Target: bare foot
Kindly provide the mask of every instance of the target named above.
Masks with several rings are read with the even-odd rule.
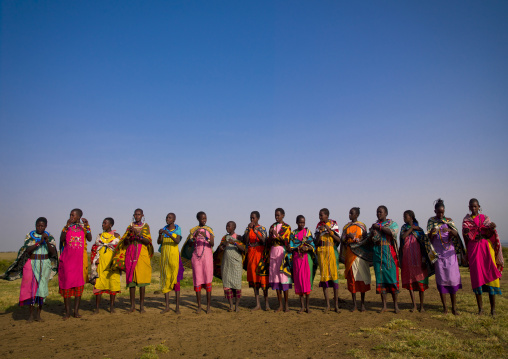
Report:
[[[70,315],[66,315],[68,314],[64,315],[62,319],[64,320],[68,320],[70,317]]]
[[[331,310],[330,307],[331,306],[327,306],[324,310],[324,311],[322,312],[327,313]]]
[[[81,318],[82,317],[79,313],[75,313],[74,316],[74,318]]]
[[[251,309],[251,311],[256,311],[261,309],[261,308],[259,305],[257,306],[256,307]]]
[[[290,311],[289,307],[285,306],[287,307],[284,309],[285,314],[286,313]]]
[[[132,307],[128,310],[127,311],[128,314],[135,312],[135,307]]]
[[[311,313],[311,310],[307,308],[305,311],[307,312],[305,313]]]
[[[169,307],[167,307],[161,311],[160,314],[163,314],[169,312],[170,308],[169,310]]]
[[[269,305],[267,304],[265,308],[265,311],[270,311],[271,309]]]
[[[382,309],[377,312],[380,314],[381,314],[385,312],[387,308],[385,307],[382,308]]]
[[[365,305],[361,305],[360,312],[365,312],[366,310]]]
[[[444,315],[448,314],[448,309],[446,308],[444,309],[443,310],[443,314],[446,314]]]
[[[195,313],[198,314],[202,313],[201,312],[201,307],[198,307]]]
[[[282,307],[283,306],[279,306],[277,310],[273,311],[276,312],[281,312],[283,310]]]
[[[116,312],[115,308],[110,308],[110,314],[112,314],[116,313]]]
[[[180,310],[178,309],[176,309],[175,312],[177,314],[181,314]]]
[[[146,312],[144,308],[140,308],[140,313],[143,314]]]
[[[357,311],[357,307],[355,305],[351,310],[350,308],[350,312],[356,312]]]
[[[44,322],[44,321],[41,317],[37,317],[36,319],[35,317],[35,321],[40,322]]]
[[[400,312],[400,310],[398,306],[397,305],[394,309],[394,313],[399,314]]]
[[[96,308],[92,314],[94,315],[99,314],[99,308]]]
[[[496,313],[495,314],[495,310],[491,310],[491,316],[494,317]]]
[[[33,322],[34,320],[34,319],[31,315],[27,320],[27,322]]]
[[[476,314],[480,316],[483,315],[483,311],[481,308],[478,313]]]
[[[421,312],[421,313],[425,312],[425,309],[422,307],[420,307],[419,312]]]
[[[232,312],[233,310],[233,308],[231,307],[227,309],[228,312]]]
[[[334,310],[336,313],[340,313],[339,307],[335,307]]]
[[[303,307],[296,313],[298,314],[302,314],[304,312],[304,308]]]
[[[456,316],[459,316],[461,314],[456,310],[452,309],[452,314]]]
[[[240,310],[241,309],[237,306],[235,310],[236,313],[237,311],[237,314]]]
[[[206,311],[206,314],[210,314],[211,313],[211,309],[209,306]]]

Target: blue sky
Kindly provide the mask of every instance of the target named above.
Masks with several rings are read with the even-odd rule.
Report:
[[[250,211],[259,209],[263,226],[272,224],[274,208],[285,207],[287,223],[294,226],[296,214],[304,214],[311,229],[317,224],[319,208],[328,207],[339,224],[346,224],[349,207],[360,206],[362,221],[372,224],[378,204],[388,205],[390,217],[401,223],[403,210],[412,209],[423,224],[433,213],[433,200],[443,197],[449,215],[460,225],[470,197],[478,197],[485,213],[497,223],[502,240],[508,239],[507,145],[508,119],[508,3],[500,1],[355,2],[331,1],[313,2],[141,1],[82,1],[68,2],[2,1],[0,10],[0,132],[2,169],[0,199],[1,251],[16,250],[38,216],[47,216],[51,233],[58,234],[73,207],[82,208],[95,236],[104,217],[115,217],[117,231],[123,232],[137,207],[143,208],[153,233],[164,225],[166,213],[172,211],[185,232],[196,224],[196,211],[207,211],[209,224],[222,236],[227,220],[235,220],[242,229],[248,224]]]

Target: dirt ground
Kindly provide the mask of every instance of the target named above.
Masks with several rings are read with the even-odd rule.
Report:
[[[397,318],[411,320],[420,329],[439,329],[447,326],[442,319],[434,318],[443,311],[433,276],[426,292],[426,313],[410,313],[410,298],[407,290],[401,289],[400,300],[401,314],[395,314],[390,300],[388,313],[378,314],[380,299],[373,289],[367,293],[366,302],[367,312],[349,312],[352,307],[351,296],[343,283],[339,291],[341,311],[323,313],[324,303],[322,290],[315,285],[311,297],[311,313],[297,314],[300,299],[290,290],[290,313],[280,313],[261,311],[251,312],[254,302],[253,290],[244,285],[239,313],[228,313],[221,285],[214,285],[212,299],[212,314],[195,314],[196,306],[195,294],[191,288],[182,289],[181,315],[174,313],[174,294],[171,293],[171,311],[163,315],[159,314],[163,306],[163,295],[147,291],[146,314],[135,313],[127,314],[128,298],[122,295],[117,300],[115,314],[109,314],[109,298],[103,297],[101,314],[92,315],[94,305],[93,298],[83,301],[81,307],[82,319],[61,320],[64,309],[62,299],[48,299],[42,314],[44,322],[27,323],[27,309],[18,307],[14,296],[10,306],[0,312],[0,357],[5,358],[140,358],[143,354],[143,347],[162,344],[169,349],[169,353],[158,353],[160,358],[180,356],[221,358],[238,357],[246,358],[269,357],[301,357],[305,358],[338,357],[352,357],[347,352],[357,348],[368,350],[376,345],[376,338],[369,336],[349,336],[360,329],[383,325]],[[449,327],[448,331],[457,336],[475,338],[475,334],[457,328]],[[473,296],[469,278],[463,279],[464,287],[458,296]],[[275,292],[270,291],[270,305],[275,309],[277,304]],[[4,281],[0,281],[0,289],[6,285]],[[489,302],[485,297],[486,310]]]
[[[169,348],[172,357],[176,355],[191,357],[242,357],[246,358],[269,357],[323,357],[331,355],[335,357],[347,357],[346,351],[357,346],[372,345],[347,334],[361,327],[377,326],[388,322],[396,316],[415,321],[422,327],[429,328],[442,326],[443,322],[430,318],[432,312],[441,310],[441,306],[437,303],[435,290],[430,289],[426,313],[409,313],[407,293],[403,293],[402,313],[397,315],[392,312],[381,314],[375,313],[380,307],[379,298],[372,293],[368,293],[367,313],[349,313],[350,303],[341,303],[343,308],[339,314],[333,312],[323,313],[324,300],[320,291],[315,291],[311,303],[313,311],[309,314],[297,314],[298,298],[292,294],[290,303],[291,309],[290,313],[252,312],[247,308],[254,306],[252,290],[247,289],[242,300],[242,310],[238,313],[228,313],[221,287],[215,287],[212,299],[212,314],[194,314],[196,308],[194,291],[186,289],[182,291],[181,316],[171,312],[164,315],[158,314],[163,307],[161,295],[147,295],[147,313],[125,314],[129,299],[121,297],[117,304],[117,313],[111,315],[107,309],[96,315],[92,315],[93,304],[89,301],[82,304],[82,318],[63,321],[62,316],[64,308],[62,303],[48,303],[43,314],[45,323],[26,323],[26,311],[14,309],[0,314],[0,333],[2,340],[0,355],[5,358],[39,358],[43,357],[68,358],[108,357],[113,358],[135,358],[141,355],[143,346],[162,344]],[[277,299],[272,296],[271,305],[275,308]],[[345,299],[347,293],[341,290],[341,299]],[[107,307],[105,300],[103,307]]]

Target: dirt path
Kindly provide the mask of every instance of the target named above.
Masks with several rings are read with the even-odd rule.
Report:
[[[249,309],[255,305],[252,289],[244,288],[240,314],[226,312],[226,302],[222,295],[222,287],[214,286],[211,314],[195,314],[196,305],[194,292],[190,289],[182,290],[181,316],[172,311],[164,315],[158,314],[163,306],[163,295],[147,294],[147,312],[143,315],[139,313],[125,314],[129,299],[122,297],[118,299],[116,314],[110,314],[106,309],[97,315],[92,315],[93,303],[89,301],[82,303],[82,318],[62,321],[63,305],[61,301],[53,300],[46,304],[43,313],[44,323],[26,323],[27,309],[13,306],[0,313],[0,355],[4,358],[89,358],[140,358],[145,346],[163,344],[171,350],[166,354],[159,354],[160,358],[177,356],[194,357],[242,357],[246,358],[267,357],[328,357],[350,357],[346,352],[357,347],[372,348],[375,344],[372,338],[353,337],[348,335],[362,327],[371,327],[383,325],[395,318],[410,319],[421,328],[443,328],[443,321],[430,317],[441,312],[441,305],[435,284],[431,282],[431,287],[426,293],[427,312],[423,313],[410,313],[409,296],[406,290],[401,291],[401,312],[398,316],[391,311],[383,314],[375,313],[381,307],[379,298],[372,289],[367,295],[367,313],[350,313],[351,304],[350,295],[344,288],[340,288],[341,313],[323,313],[324,301],[319,287],[311,295],[311,314],[297,314],[299,301],[292,290],[290,297],[291,312],[279,313],[260,311],[251,313]],[[460,295],[472,295],[471,290],[466,284]],[[272,309],[276,306],[275,292],[270,292]],[[451,332],[463,336],[468,334],[447,328]],[[102,307],[107,308],[109,301],[103,300]],[[170,304],[174,307],[174,296]]]

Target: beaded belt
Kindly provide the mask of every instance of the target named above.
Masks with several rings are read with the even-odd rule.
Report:
[[[37,254],[31,254],[30,259],[35,260],[42,260],[50,258],[48,254],[41,255]]]

